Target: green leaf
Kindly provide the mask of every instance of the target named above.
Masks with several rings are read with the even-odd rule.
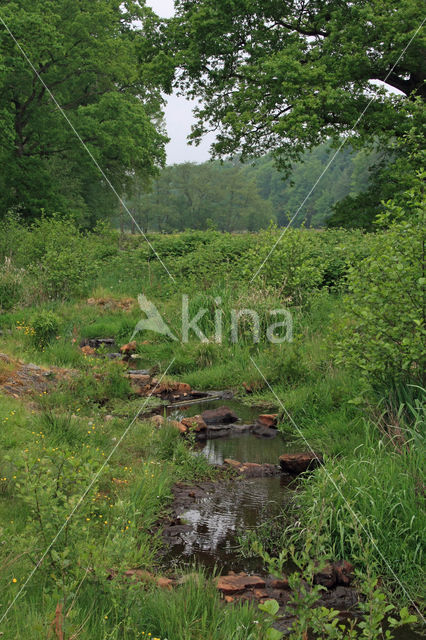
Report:
[[[279,606],[278,602],[274,599],[270,599],[261,604],[259,604],[258,608],[272,616],[275,616],[279,610]]]

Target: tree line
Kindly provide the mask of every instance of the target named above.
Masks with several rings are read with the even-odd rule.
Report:
[[[256,231],[267,226],[272,222],[282,226],[286,225],[295,214],[333,151],[329,143],[325,143],[302,155],[302,160],[294,164],[289,177],[285,178],[277,168],[271,154],[248,163],[241,163],[239,159],[224,162],[184,163],[165,167],[148,190],[143,184],[136,185],[126,203],[139,226],[145,230],[169,232],[190,229],[205,229],[212,228],[222,231]],[[348,146],[343,149],[293,221],[293,226],[323,227],[333,219],[333,207],[344,198],[354,198],[368,188],[375,163],[379,156],[378,152],[355,151]],[[115,219],[116,224],[131,229],[132,225],[126,214],[122,212]]]

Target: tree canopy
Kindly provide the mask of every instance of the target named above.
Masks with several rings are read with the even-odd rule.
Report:
[[[168,38],[174,49],[177,70],[176,85],[189,95],[201,98],[201,105],[195,110],[199,118],[191,136],[198,141],[207,130],[216,130],[218,134],[214,149],[218,156],[239,152],[243,155],[261,154],[275,150],[286,168],[306,149],[317,145],[327,138],[357,134],[363,141],[403,134],[409,125],[405,103],[416,95],[425,98],[424,73],[425,34],[418,30],[423,16],[423,4],[418,0],[383,0],[344,2],[337,0],[284,1],[280,0],[176,0],[177,16],[169,21]],[[403,93],[388,93],[382,82]],[[370,101],[368,115],[358,120]]]
[[[5,170],[0,177],[0,206],[3,212],[14,207],[29,219],[40,214],[40,210],[71,212],[88,224],[103,209],[103,216],[112,206],[112,193],[92,161],[52,100],[46,87],[50,90],[118,192],[122,193],[134,175],[144,178],[154,175],[165,159],[164,145],[167,139],[161,128],[161,74],[157,63],[155,78],[150,67],[158,25],[155,15],[138,0],[129,0],[123,3],[116,0],[81,0],[77,3],[72,0],[15,0],[11,2],[2,0],[0,4],[2,18],[43,80],[39,79],[4,25],[0,23],[0,112],[2,116],[2,129],[0,139],[0,160]]]

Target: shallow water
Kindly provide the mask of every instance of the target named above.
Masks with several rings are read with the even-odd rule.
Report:
[[[230,407],[238,416],[240,424],[253,424],[260,413],[268,413],[258,407],[253,407],[246,405],[237,399],[220,397],[215,399],[208,397],[205,399],[194,402],[190,402],[187,404],[171,405],[167,408],[171,418],[178,420],[184,417],[191,417],[195,415],[200,414],[207,410],[216,409],[222,406]]]
[[[179,514],[183,523],[192,524],[192,530],[181,535],[181,544],[173,546],[173,556],[187,562],[201,564],[207,568],[220,567],[222,572],[241,570],[248,571],[260,570],[262,563],[256,558],[240,558],[237,552],[238,540],[238,533],[254,528],[264,520],[278,514],[291,494],[288,488],[290,480],[284,476],[264,478],[237,479],[230,484],[220,484],[213,486],[204,496],[195,500],[193,506]]]

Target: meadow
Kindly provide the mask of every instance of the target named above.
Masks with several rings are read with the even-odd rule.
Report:
[[[367,596],[365,638],[382,638],[386,603],[397,603],[397,609],[421,607],[424,528],[423,351],[420,217],[371,234],[360,231],[289,229],[267,258],[282,231],[274,227],[256,233],[226,234],[211,230],[148,235],[153,248],[139,235],[121,234],[103,224],[84,234],[69,219],[43,217],[29,228],[11,215],[3,221],[0,236],[0,435],[1,591],[0,629],[6,638],[158,638],[162,640],[253,640],[272,636],[269,616],[247,604],[224,607],[211,578],[195,567],[174,591],[158,589],[154,573],[168,573],[161,563],[159,521],[170,505],[172,484],[214,478],[217,473],[170,427],[158,429],[148,420],[132,420],[148,402],[134,394],[120,362],[82,352],[81,340],[112,337],[119,346],[128,343],[141,316],[136,297],[142,293],[155,305],[174,334],[180,337],[182,295],[187,295],[191,318],[201,309],[208,310],[197,324],[207,337],[214,336],[216,308],[222,309],[223,340],[203,342],[191,331],[187,343],[147,331],[136,334],[137,369],[153,368],[167,380],[181,380],[200,390],[232,388],[243,402],[280,413],[279,429],[295,442],[322,452],[326,464],[305,478],[297,499],[297,519],[290,518],[279,544],[303,558],[304,576],[316,558],[349,559],[356,567],[359,587]],[[24,362],[55,370],[44,389],[14,394],[3,388]],[[265,337],[271,309],[288,309],[293,319],[293,341],[274,344]],[[231,309],[255,309],[261,326],[259,342],[253,341],[253,327],[248,316],[240,319],[238,341],[231,340]],[[143,585],[123,573],[136,567],[150,573]],[[268,561],[268,533],[252,543]],[[318,637],[353,637],[331,628]]]

